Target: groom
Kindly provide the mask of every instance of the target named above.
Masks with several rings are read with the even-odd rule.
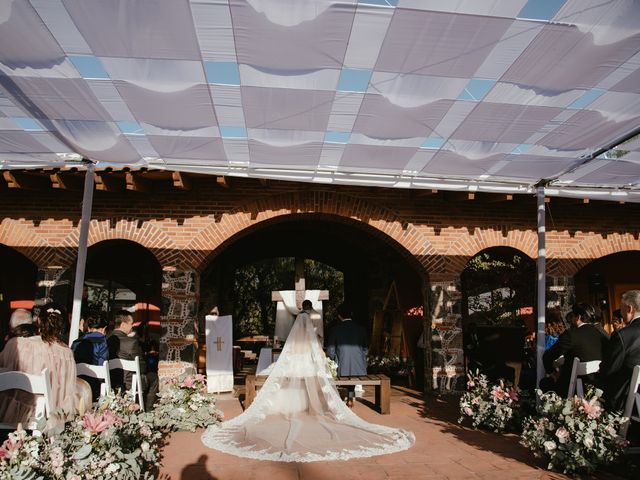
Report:
[[[329,333],[327,347],[327,354],[330,358],[338,363],[338,376],[362,376],[367,374],[367,358],[368,349],[367,334],[365,328],[351,319],[351,311],[344,303],[337,307],[337,312],[340,323],[331,329]]]

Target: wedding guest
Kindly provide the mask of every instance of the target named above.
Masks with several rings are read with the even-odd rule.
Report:
[[[106,320],[103,316],[97,314],[93,314],[86,319],[87,332],[72,343],[71,348],[73,352],[76,363],[86,363],[92,365],[101,365],[109,359],[109,352],[105,334],[108,324]],[[92,392],[92,398],[94,402],[99,399],[102,381],[95,377],[79,376],[90,384]]]
[[[146,409],[150,409],[155,402],[158,389],[158,384],[157,375],[146,375],[147,372],[140,343],[133,330],[133,318],[131,313],[125,310],[121,310],[114,316],[115,327],[113,331],[107,338],[110,359],[134,360],[137,355],[139,357],[141,376],[143,385],[138,386],[143,394]],[[124,372],[119,369],[112,370],[111,380],[113,389],[122,391],[129,390],[132,384],[132,372]]]
[[[38,334],[37,325],[34,324],[32,315],[29,310],[22,308],[18,308],[11,314],[9,325],[10,329],[9,334],[9,338],[14,337],[30,337]]]
[[[631,290],[624,293],[621,298],[621,310],[622,318],[625,323],[624,327],[613,332],[609,343],[605,351],[605,355],[600,367],[600,385],[604,393],[605,405],[610,411],[623,410],[634,366],[640,364],[640,290]]]
[[[341,323],[334,327],[329,333],[327,345],[327,354],[330,358],[338,363],[338,376],[362,376],[367,375],[367,359],[368,347],[367,334],[365,328],[361,325],[353,321],[351,311],[344,303],[338,306],[337,311],[338,317]],[[349,389],[349,399],[347,403],[350,407],[353,403],[353,387]]]
[[[72,352],[65,344],[60,341],[60,336],[66,324],[66,314],[63,308],[55,304],[47,304],[41,308],[38,319],[40,332],[39,336],[23,337],[15,337],[9,340],[5,348],[0,354],[0,368],[39,375],[44,368],[49,368],[53,409],[50,425],[62,422],[75,411],[76,385],[76,370]],[[35,412],[35,397],[31,394],[18,390],[8,390],[0,394],[0,421],[10,423],[28,423]]]
[[[603,359],[603,347],[608,340],[607,336],[592,324],[597,320],[594,308],[590,305],[582,303],[572,306],[572,327],[560,335],[558,341],[543,354],[543,362],[547,373],[551,374],[555,371],[554,362],[559,356],[564,356],[564,362],[557,376],[546,377],[540,383],[540,388],[545,391],[552,390],[562,397],[567,395],[574,358],[578,358],[583,362]],[[595,375],[590,375],[585,380],[591,383],[595,382]]]

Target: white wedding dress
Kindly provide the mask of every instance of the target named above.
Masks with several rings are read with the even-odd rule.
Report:
[[[410,448],[416,440],[412,432],[365,422],[348,408],[341,399],[326,368],[326,360],[308,316],[300,315],[294,324],[279,359],[273,364],[269,375],[250,407],[240,415],[217,426],[210,426],[202,436],[203,443],[210,448],[242,457],[264,460],[299,462],[342,460],[386,454],[400,451]]]

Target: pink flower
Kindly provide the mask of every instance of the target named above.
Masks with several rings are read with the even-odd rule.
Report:
[[[478,397],[474,397],[473,399],[472,397],[471,404],[476,405],[480,403],[480,399]]]
[[[517,392],[515,388],[510,388],[508,391],[509,398],[513,401],[518,401],[518,396]]]
[[[182,386],[188,388],[193,388],[195,384],[193,377],[188,376],[187,378],[186,376],[182,383]]]
[[[475,386],[475,382],[473,380],[469,380],[467,383],[467,387],[470,389],[474,388]]]
[[[194,379],[197,383],[198,382],[204,383],[206,380],[205,376],[202,374],[197,374],[195,376],[194,374]]]
[[[11,434],[4,442],[0,448],[0,458],[5,458],[10,459],[15,451],[22,447],[23,443],[21,439],[14,439]]]
[[[495,402],[503,400],[508,397],[508,396],[504,390],[499,386],[494,386],[492,390],[492,394],[494,401]]]
[[[132,403],[128,405],[128,410],[132,412],[140,410],[141,406],[136,403]]]
[[[101,414],[86,413],[83,419],[83,425],[87,430],[93,434],[99,433],[106,430],[115,424],[123,422],[120,418],[114,414],[110,410],[106,410]]]
[[[597,399],[595,397],[588,401],[584,399],[581,400],[581,409],[590,419],[594,419],[598,418],[601,414],[602,408],[598,404]]]
[[[570,435],[570,434],[564,427],[560,427],[556,430],[555,434],[559,441],[559,443],[564,444],[569,439]]]
[[[464,413],[468,416],[472,416],[473,414],[473,412],[471,408],[469,407],[464,407],[463,409]]]

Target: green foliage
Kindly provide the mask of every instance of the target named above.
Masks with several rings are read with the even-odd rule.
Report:
[[[233,281],[234,285],[232,299],[234,306],[233,311],[234,321],[234,337],[239,338],[250,335],[265,334],[272,334],[275,327],[276,304],[272,301],[271,296],[272,291],[293,289],[294,283],[294,257],[263,259],[257,262],[238,268],[235,272]],[[324,319],[330,319],[335,318],[335,309],[343,300],[343,277],[342,273],[327,265],[313,260],[305,260],[305,276],[307,290],[329,290],[331,299],[325,303]]]
[[[529,259],[514,253],[506,252],[484,252],[473,257],[468,263],[462,276],[463,290],[467,300],[469,313],[475,316],[474,320],[479,324],[501,325],[516,324],[517,315],[519,308],[534,306],[535,263]]]

